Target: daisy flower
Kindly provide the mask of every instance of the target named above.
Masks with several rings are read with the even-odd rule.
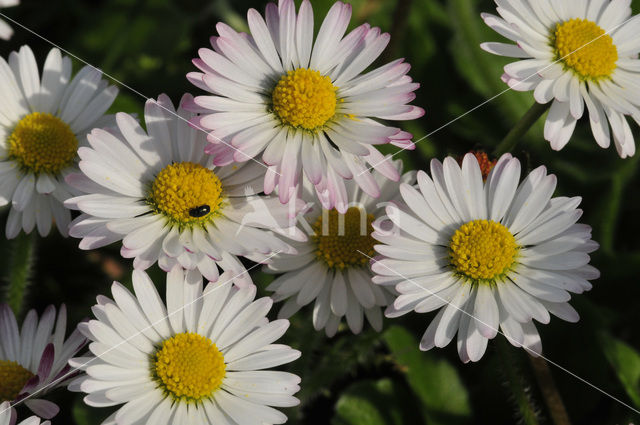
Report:
[[[58,406],[50,401],[41,398],[54,389],[66,385],[75,374],[69,374],[68,362],[86,343],[85,339],[76,329],[65,342],[67,319],[65,305],[61,306],[56,319],[56,309],[50,305],[39,320],[35,310],[29,310],[20,330],[13,312],[7,304],[0,304],[0,375],[0,402],[22,402],[35,414],[46,419],[54,417],[59,411]],[[0,425],[5,423],[0,419]],[[0,411],[6,410],[0,407]]]
[[[300,356],[300,352],[285,345],[272,343],[284,334],[289,325],[287,320],[270,321],[265,317],[273,302],[267,297],[255,300],[256,286],[236,289],[225,272],[218,283],[209,283],[203,291],[202,277],[195,271],[186,272],[177,267],[167,274],[166,306],[145,272],[133,271],[134,295],[116,281],[112,287],[113,300],[101,296],[93,310],[97,318],[81,325],[80,329],[91,340],[90,349],[93,356],[73,359],[69,364],[87,372],[69,385],[70,390],[88,393],[84,400],[89,406],[100,407],[123,405],[102,424],[133,424],[176,425],[207,424],[233,425],[286,423],[287,416],[272,407],[290,407],[300,403],[293,395],[299,390],[300,378],[290,373],[263,370],[291,362]]]
[[[550,321],[550,313],[566,321],[575,322],[579,319],[578,313],[568,304],[570,292],[579,293],[592,288],[588,280],[599,278],[599,272],[589,264],[589,253],[597,249],[599,245],[591,240],[591,227],[576,223],[583,213],[578,207],[581,198],[552,197],[556,186],[556,177],[540,167],[532,171],[520,184],[520,162],[509,154],[501,156],[484,184],[478,162],[473,154],[466,154],[461,168],[451,156],[442,163],[436,160],[431,161],[431,177],[424,172],[417,172],[418,187],[402,184],[399,190],[408,208],[386,207],[389,220],[374,227],[373,237],[382,243],[374,248],[383,257],[372,265],[375,283],[394,286],[399,295],[385,313],[389,317],[397,317],[413,310],[420,314],[440,309],[423,336],[420,345],[422,350],[446,346],[458,334],[457,345],[460,358],[465,362],[479,360],[485,352],[488,340],[495,337],[499,328],[513,346],[524,347],[531,353],[541,353],[541,340],[532,319],[545,324]]]
[[[0,39],[9,40],[12,36],[14,31],[7,22],[0,18]],[[19,4],[19,0],[0,0],[0,8],[3,8],[16,6]]]
[[[411,66],[400,59],[363,74],[382,52],[389,41],[389,35],[365,23],[344,36],[351,17],[351,5],[340,2],[334,4],[324,20],[314,41],[314,20],[311,2],[303,0],[297,15],[293,0],[282,0],[266,6],[266,20],[253,8],[247,13],[251,35],[238,33],[222,22],[217,25],[218,36],[211,38],[212,49],[202,48],[193,63],[202,71],[188,74],[189,81],[213,95],[195,97],[193,109],[204,114],[194,120],[194,124],[210,131],[208,152],[218,155],[216,163],[223,164],[233,161],[246,161],[261,154],[269,168],[264,181],[264,192],[271,193],[277,186],[281,202],[288,202],[304,174],[313,185],[324,207],[328,209],[335,207],[342,213],[346,212],[348,202],[344,179],[354,179],[363,190],[375,198],[380,194],[379,186],[368,170],[367,163],[391,180],[399,180],[397,170],[373,146],[390,143],[405,149],[413,149],[411,134],[382,124],[375,120],[408,120],[422,117],[423,109],[408,104],[415,98],[414,91],[419,87],[407,74]]]
[[[384,207],[398,197],[399,183],[387,180],[378,171],[372,174],[381,189],[380,197],[376,200],[361,190],[354,181],[346,181],[348,210],[343,214],[334,209],[328,210],[316,205],[309,208],[303,220],[310,236],[307,241],[292,243],[299,255],[277,254],[265,268],[266,273],[283,273],[266,288],[274,292],[274,301],[286,300],[279,313],[279,317],[288,318],[304,306],[314,301],[313,324],[316,331],[324,328],[327,336],[334,336],[343,317],[354,334],[362,332],[364,316],[376,331],[382,331],[382,316],[381,307],[387,306],[395,298],[388,288],[374,285],[367,255],[372,256],[375,241],[371,236],[373,222],[384,214]],[[302,198],[312,206],[315,200],[312,186],[306,181]],[[408,172],[401,177],[401,182],[412,184],[415,180],[415,172]],[[400,174],[402,170],[402,161],[390,161]]]
[[[121,255],[126,258],[134,258],[134,268],[145,269],[157,262],[163,270],[169,271],[177,264],[188,270],[198,269],[210,282],[218,279],[218,267],[233,272],[237,285],[251,284],[251,280],[237,256],[243,256],[256,261],[266,261],[273,252],[293,252],[290,246],[267,229],[296,237],[300,236],[294,227],[284,231],[293,225],[299,202],[283,205],[274,197],[255,196],[261,192],[265,168],[254,162],[217,167],[212,164],[212,158],[204,153],[205,134],[191,127],[187,121],[195,115],[180,108],[176,111],[167,95],[162,95],[156,100],[148,100],[145,106],[146,133],[132,116],[124,113],[115,114],[119,135],[95,128],[88,136],[89,146],[79,149],[81,173],[70,175],[66,181],[84,194],[67,201],[64,205],[83,212],[70,226],[70,236],[81,238],[80,249],[94,249],[122,239]],[[192,100],[191,95],[184,95],[183,102]]]
[[[102,80],[102,73],[87,65],[70,81],[72,63],[68,57],[63,57],[58,49],[52,49],[46,58],[41,78],[33,51],[27,46],[23,46],[19,52],[11,52],[8,63],[0,57],[0,84],[2,88],[3,100],[0,106],[0,206],[12,203],[6,226],[6,238],[15,238],[22,228],[28,234],[36,227],[42,237],[48,234],[54,220],[60,233],[66,237],[71,213],[61,204],[76,192],[65,182],[64,177],[77,169],[77,148],[86,144],[86,130],[98,126],[108,125],[110,121],[104,114],[117,95],[117,88]]]
[[[15,425],[17,420],[15,413],[11,408],[9,402],[2,402],[0,405],[0,425]],[[43,422],[37,417],[33,416],[21,422],[17,425],[50,425],[50,421]]]
[[[496,0],[500,17],[489,14],[482,15],[487,25],[517,44],[483,43],[482,48],[490,53],[521,59],[506,66],[503,79],[512,89],[520,91],[534,91],[534,99],[542,105],[553,101],[545,125],[544,136],[554,150],[560,150],[567,144],[579,119],[583,116],[586,108],[595,140],[603,148],[609,147],[612,135],[618,154],[623,158],[635,155],[634,138],[626,116],[630,116],[640,125],[640,61],[637,56],[640,51],[640,18],[631,16],[630,0]]]

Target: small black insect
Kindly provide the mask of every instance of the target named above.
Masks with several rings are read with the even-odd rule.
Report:
[[[189,215],[196,218],[203,217],[210,213],[210,206],[205,204],[205,205],[198,206],[193,208],[189,210]]]

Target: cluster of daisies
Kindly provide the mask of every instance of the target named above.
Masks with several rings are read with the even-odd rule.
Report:
[[[125,113],[105,114],[118,94],[97,69],[87,65],[73,76],[71,59],[51,49],[41,69],[29,46],[0,59],[0,205],[8,205],[7,238],[34,231],[46,237],[54,223],[60,233],[80,239],[79,248],[90,250],[117,243],[124,258],[133,258],[133,292],[114,281],[110,297],[99,295],[92,311],[95,318],[80,324],[66,339],[66,308],[29,311],[20,327],[8,305],[0,304],[0,425],[16,424],[16,405],[22,403],[36,415],[22,424],[37,424],[56,415],[60,409],[45,396],[59,386],[87,394],[84,402],[93,407],[121,406],[103,424],[282,424],[288,419],[278,408],[298,405],[299,376],[271,369],[296,360],[302,353],[276,341],[287,331],[289,317],[313,302],[313,327],[331,337],[341,330],[359,334],[367,322],[376,331],[383,329],[383,318],[436,311],[420,342],[421,350],[447,346],[456,336],[459,355],[464,362],[481,360],[489,340],[501,333],[513,345],[539,356],[542,344],[534,322],[548,323],[552,315],[573,323],[580,317],[568,302],[572,293],[583,293],[599,275],[588,255],[598,248],[587,225],[580,224],[580,197],[554,197],[557,179],[542,166],[525,175],[518,160],[507,153],[493,162],[481,152],[431,161],[429,171],[405,171],[401,162],[380,153],[375,145],[389,144],[413,150],[412,135],[387,122],[420,118],[425,112],[412,104],[418,85],[407,74],[411,66],[400,59],[369,70],[389,42],[389,35],[365,23],[347,33],[352,6],[336,1],[315,33],[313,10],[308,0],[296,10],[293,0],[267,4],[264,16],[252,8],[248,13],[249,35],[220,23],[209,47],[200,49],[188,80],[207,95],[184,95],[176,105],[165,95],[147,101],[142,118]],[[636,152],[628,119],[640,122],[640,38],[640,17],[630,18],[630,0],[497,0],[499,16],[483,14],[486,24],[517,44],[483,43],[488,52],[522,59],[505,66],[504,81],[515,90],[533,90],[537,103],[552,103],[543,134],[555,150],[565,146],[586,107],[596,143],[606,148],[612,138],[621,158]],[[277,276],[267,289],[274,295],[257,299],[246,260]],[[156,264],[167,273],[164,299],[144,270]],[[266,318],[273,303],[283,301],[277,321]],[[10,29],[0,20],[0,37],[10,37]]]

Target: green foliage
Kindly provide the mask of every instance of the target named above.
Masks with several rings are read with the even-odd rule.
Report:
[[[336,405],[336,415],[330,424],[335,425],[398,425],[409,424],[413,419],[413,411],[415,407],[408,403],[409,397],[405,388],[386,377],[378,381],[366,380],[352,384],[341,396]]]
[[[353,377],[356,373],[359,366],[373,362],[378,336],[375,332],[365,332],[356,339],[353,338],[349,330],[345,329],[335,337],[329,342],[323,332],[309,332],[311,318],[306,313],[292,319],[292,324],[286,336],[286,342],[303,353],[302,357],[292,365],[293,371],[300,376],[304,376],[307,383],[296,396],[304,402],[311,401],[321,395],[330,395],[333,385],[339,380]]]
[[[523,115],[527,112],[533,102],[530,93],[520,93],[508,89],[500,79],[504,65],[514,60],[488,54],[479,47],[481,43],[489,41],[500,41],[501,37],[485,24],[479,17],[480,11],[477,0],[453,0],[448,3],[450,20],[456,35],[450,44],[451,55],[455,62],[458,71],[479,94],[487,100],[491,100],[491,105],[486,107],[498,108],[504,117],[515,123]],[[535,131],[540,132],[542,126],[539,124],[535,127]],[[495,101],[490,99],[496,97]]]
[[[405,376],[409,386],[422,403],[422,413],[427,423],[437,425],[446,425],[466,423],[466,419],[470,416],[471,410],[467,391],[455,367],[445,359],[439,358],[432,354],[419,351],[417,339],[404,328],[396,326],[392,326],[384,333],[383,338],[392,354],[394,361]]]
[[[637,408],[640,408],[640,352],[623,342],[602,331],[600,335],[600,344],[609,362],[619,378],[629,397]]]

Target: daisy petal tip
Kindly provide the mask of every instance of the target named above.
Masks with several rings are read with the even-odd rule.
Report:
[[[489,327],[490,326],[478,326],[479,333],[485,338],[487,339],[491,339],[495,338],[498,332],[498,329]]]
[[[420,341],[419,347],[420,351],[424,351],[425,352],[430,350],[434,348],[436,346],[431,342]]]
[[[485,42],[484,42],[480,44],[480,47],[481,49],[491,53],[490,44],[491,43]]]

